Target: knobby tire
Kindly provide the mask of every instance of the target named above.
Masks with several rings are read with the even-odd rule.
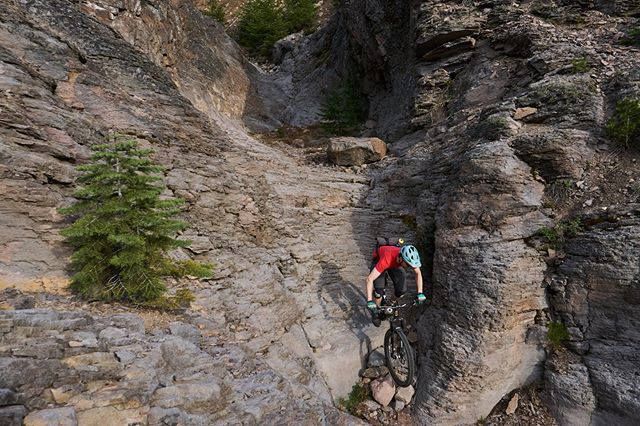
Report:
[[[385,359],[391,375],[398,387],[406,387],[412,384],[415,372],[415,360],[413,355],[413,351],[405,334],[402,329],[394,327],[387,330],[384,340]],[[398,360],[404,360],[406,365],[406,377],[402,376],[400,371],[396,371]]]

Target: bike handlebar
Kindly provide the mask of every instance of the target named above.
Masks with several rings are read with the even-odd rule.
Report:
[[[388,314],[394,313],[393,310],[401,309],[401,308],[417,306],[419,302],[414,299],[410,302],[405,302],[401,304],[387,305],[383,305],[378,307],[377,309],[383,311]],[[413,298],[419,293],[406,293],[395,300],[396,304],[400,300],[409,298],[409,297]],[[363,306],[358,304],[357,306]]]
[[[378,309],[385,312],[387,314],[392,314],[394,310],[395,310],[411,306],[416,306],[417,302],[415,301],[411,303],[406,303],[399,305],[388,305],[390,306],[384,305],[379,307]]]

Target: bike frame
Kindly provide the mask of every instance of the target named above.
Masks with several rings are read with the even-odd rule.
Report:
[[[383,305],[380,308],[387,317],[384,319],[389,321],[389,329],[385,335],[385,358],[391,375],[398,386],[405,387],[410,385],[413,381],[415,377],[415,354],[413,349],[404,332],[405,321],[402,315],[400,315],[400,309],[413,305],[409,303],[397,304],[397,300],[388,306]],[[400,376],[396,367],[394,361],[398,355],[405,358],[400,358],[407,360],[406,369],[407,378]],[[400,352],[396,352],[397,348],[394,343],[388,344],[396,338],[400,339]]]

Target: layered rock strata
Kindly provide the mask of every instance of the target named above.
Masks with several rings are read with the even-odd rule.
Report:
[[[553,249],[544,252],[529,242],[540,230],[618,205],[614,218],[628,215],[624,222],[634,223],[635,209],[623,208],[638,199],[628,188],[638,179],[631,152],[617,154],[603,133],[614,103],[627,96],[637,96],[638,51],[616,44],[625,35],[614,27],[625,19],[595,11],[615,12],[604,5],[557,6],[554,18],[543,17],[536,3],[522,6],[500,1],[469,3],[424,1],[410,10],[412,48],[372,53],[370,36],[362,44],[361,63],[369,70],[387,69],[403,60],[416,82],[413,110],[404,123],[417,131],[391,144],[391,151],[401,157],[378,176],[368,199],[371,204],[396,206],[398,212],[412,218],[425,243],[424,252],[433,256],[429,263],[433,304],[425,312],[421,320],[420,372],[416,400],[416,419],[423,424],[468,424],[486,416],[509,391],[537,380],[547,380],[551,410],[562,424],[637,423],[636,397],[631,389],[640,385],[626,348],[637,346],[633,336],[624,331],[640,314],[634,301],[634,266],[624,265],[620,274],[610,274],[608,263],[626,262],[615,255],[625,243],[605,243],[599,233],[586,232],[569,248],[563,268],[548,267],[563,261]],[[569,328],[573,340],[570,368],[559,368],[553,357],[546,363],[546,322],[561,319]],[[393,29],[399,6],[366,1],[368,11],[378,10],[377,19],[356,30],[365,35],[384,22]],[[613,295],[632,294],[618,311],[598,291]],[[396,78],[393,73],[384,76],[385,89],[405,81],[406,72]],[[624,335],[605,344],[598,327]],[[399,92],[384,99],[392,106],[407,105]],[[631,260],[639,257],[634,244],[625,244]],[[622,232],[628,242],[634,227]],[[406,62],[409,49],[415,58]],[[583,24],[573,26],[576,15]],[[580,246],[580,256],[570,254]]]
[[[119,132],[156,151],[155,159],[167,168],[164,178],[171,194],[188,200],[184,216],[193,226],[182,236],[193,241],[189,255],[215,263],[215,277],[207,282],[191,284],[197,298],[185,321],[201,326],[207,336],[194,347],[220,360],[237,360],[206,373],[217,381],[210,389],[222,395],[235,394],[206,411],[187,403],[201,388],[181,381],[173,396],[161,386],[151,386],[113,400],[103,398],[114,378],[98,368],[95,386],[74,389],[76,418],[97,407],[103,415],[126,408],[132,398],[144,401],[131,409],[148,422],[164,421],[150,414],[157,398],[171,399],[165,414],[184,421],[195,418],[201,424],[268,421],[290,402],[302,404],[286,413],[319,422],[354,422],[333,409],[333,399],[346,394],[357,379],[363,358],[381,334],[372,330],[362,310],[361,280],[371,253],[360,248],[374,243],[371,231],[386,226],[401,228],[401,218],[388,222],[386,212],[369,210],[362,202],[370,179],[347,170],[328,169],[322,165],[310,167],[248,137],[237,122],[227,125],[228,120],[251,115],[249,106],[236,110],[235,96],[248,96],[253,92],[231,93],[217,107],[195,101],[200,83],[187,84],[184,65],[161,67],[153,50],[164,42],[135,38],[157,13],[162,34],[176,51],[186,54],[184,40],[191,34],[171,29],[161,11],[213,41],[223,38],[231,50],[221,57],[220,87],[203,94],[204,100],[237,81],[250,81],[232,44],[215,25],[198,26],[202,18],[190,12],[188,2],[174,10],[162,3],[139,5],[140,20],[129,31],[109,29],[103,22],[118,27],[134,17],[135,4],[104,14],[79,4],[63,1],[3,2],[0,6],[0,85],[2,172],[2,287],[49,291],[63,288],[67,281],[69,253],[57,232],[63,224],[57,208],[71,203],[76,165],[87,161],[91,145],[103,142],[110,132]],[[0,383],[20,396],[16,416],[45,408],[42,400],[68,368],[59,361],[73,355],[73,345],[55,340],[43,343],[50,352],[47,369],[53,378],[30,392],[30,375],[16,375],[18,371],[35,371],[43,367],[40,352],[16,348],[23,331],[10,317],[2,337],[2,362],[19,367],[2,368]],[[37,312],[24,314],[47,317],[79,315],[89,323],[102,320],[80,305],[77,313]],[[124,370],[108,345],[95,352],[119,372]],[[161,343],[140,330],[137,339],[150,342],[136,357],[154,352]],[[58,301],[57,309],[70,304],[66,296],[56,296]],[[45,327],[34,335],[37,341],[52,331]],[[151,61],[129,43],[148,50]],[[99,335],[101,329],[75,330]],[[68,403],[47,401],[57,408]]]
[[[2,419],[76,419],[93,414],[133,416],[143,422],[257,423],[274,421],[355,422],[332,409],[332,399],[348,392],[363,358],[379,337],[361,311],[361,286],[375,234],[408,234],[422,250],[431,303],[419,318],[419,371],[413,416],[421,424],[469,424],[487,416],[502,397],[535,380],[544,380],[551,410],[561,424],[637,424],[638,276],[637,168],[630,153],[613,148],[602,131],[618,100],[639,94],[638,50],[617,44],[633,21],[607,13],[634,13],[630,2],[553,2],[475,2],[347,2],[321,32],[283,46],[280,70],[269,77],[246,63],[217,27],[181,2],[109,2],[77,4],[61,0],[0,3],[0,128],[2,157],[2,285],[46,290],[66,283],[68,254],[58,234],[62,219],[55,209],[70,202],[76,164],[86,161],[90,146],[116,130],[156,149],[170,192],[190,202],[184,216],[194,225],[184,236],[194,241],[190,255],[217,263],[214,280],[193,285],[198,299],[181,324],[146,329],[134,315],[129,326],[80,305],[72,312],[30,310],[2,314],[1,378]],[[372,177],[341,168],[305,164],[246,135],[239,118],[253,128],[270,128],[282,121],[304,125],[318,120],[322,95],[348,75],[354,65],[369,101],[370,132],[390,140],[392,156],[373,168]],[[578,218],[584,226],[560,248],[536,244],[538,231]],[[565,355],[549,355],[545,335],[548,320],[563,321],[571,336]],[[64,374],[92,383],[66,391]],[[39,382],[14,372],[49,370]],[[118,379],[136,388],[134,394],[119,394]],[[136,365],[152,377],[136,377]],[[33,301],[25,299],[13,306],[28,307]],[[170,376],[186,368],[194,374]]]

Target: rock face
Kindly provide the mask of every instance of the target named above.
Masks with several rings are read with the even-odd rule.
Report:
[[[274,94],[259,93],[263,90],[258,70],[242,56],[240,49],[220,28],[216,21],[204,16],[199,10],[184,2],[178,14],[171,2],[159,2],[147,7],[139,1],[121,3],[116,0],[97,0],[82,4],[81,11],[114,29],[129,44],[145,53],[146,57],[169,75],[182,95],[190,101],[196,109],[200,110],[220,125],[227,119],[238,120],[243,119],[245,124],[263,129],[278,123],[272,116],[261,101]]]
[[[379,138],[359,138],[342,137],[338,138],[330,138],[327,150],[327,155],[330,161],[334,164],[345,166],[361,165],[381,160],[387,154],[387,148],[385,143]]]
[[[607,217],[616,217],[613,222],[603,221],[569,242],[566,249],[567,257],[552,278],[550,293],[553,306],[571,334],[569,348],[581,355],[582,361],[563,371],[566,381],[579,382],[580,386],[559,386],[552,388],[552,392],[561,392],[565,389],[578,388],[579,392],[568,393],[570,398],[585,394],[591,397],[582,397],[573,407],[560,398],[559,411],[564,407],[575,410],[579,408],[593,416],[592,421],[597,423],[634,424],[639,418],[634,414],[640,411],[638,392],[640,365],[636,349],[640,343],[638,303],[640,296],[640,266],[635,255],[639,251],[640,224],[637,207],[607,212]],[[592,406],[597,400],[597,410]],[[555,367],[555,376],[560,375]]]
[[[47,409],[31,412],[24,420],[24,426],[40,426],[53,425],[51,424],[62,426],[76,426],[78,423],[74,409],[70,407],[60,408]],[[109,417],[110,420],[115,418]]]
[[[373,329],[362,309],[362,284],[376,235],[402,235],[420,246],[430,301],[418,322],[419,375],[413,402],[414,419],[421,424],[465,424],[487,416],[504,396],[536,380],[544,380],[550,410],[562,424],[638,424],[638,257],[638,170],[631,153],[613,150],[602,131],[618,100],[640,94],[638,50],[616,44],[630,18],[608,14],[632,12],[632,2],[505,2],[378,1],[346,2],[321,31],[282,43],[280,68],[269,76],[246,62],[219,28],[182,1],[76,3],[65,0],[7,0],[0,3],[0,157],[1,183],[0,286],[43,291],[47,297],[6,294],[0,317],[0,418],[3,422],[74,421],[88,424],[109,417],[120,423],[248,424],[271,423],[353,424],[358,421],[334,408],[333,399],[348,394],[370,349],[378,345],[383,330]],[[183,236],[194,241],[192,249],[179,254],[216,263],[214,279],[191,284],[198,298],[191,309],[161,326],[148,326],[137,313],[105,314],[59,293],[67,281],[68,252],[58,233],[62,220],[56,209],[71,202],[77,164],[87,161],[89,148],[116,130],[155,150],[171,194],[188,200],[184,216],[193,226]],[[282,122],[305,125],[318,120],[322,96],[353,68],[358,69],[369,104],[370,131],[388,140],[393,157],[371,167],[370,174],[305,162],[255,140],[243,128],[270,129]],[[566,357],[546,356],[545,326],[550,318],[565,323],[571,336]],[[582,225],[556,248],[539,243],[538,231],[578,219]]]
[[[226,361],[225,369],[206,374],[209,358],[194,349],[201,368],[184,383],[164,382],[161,392],[137,388],[133,393],[145,403],[128,408],[107,398],[96,405],[82,407],[82,395],[73,401],[78,421],[115,415],[114,410],[124,409],[122,421],[160,423],[171,417],[188,424],[192,416],[204,416],[202,407],[229,394],[222,378],[233,370],[237,388],[251,404],[221,414],[220,423],[271,422],[283,407],[292,415],[331,423],[354,422],[331,406],[334,398],[346,395],[357,378],[368,347],[382,336],[370,326],[362,310],[362,281],[378,228],[391,231],[403,227],[400,217],[388,222],[383,211],[374,212],[362,204],[370,178],[345,171],[327,174],[324,167],[306,167],[278,150],[261,145],[228,120],[241,116],[251,122],[250,107],[237,111],[235,96],[251,96],[230,92],[229,105],[218,99],[220,110],[195,99],[202,82],[186,83],[190,71],[182,64],[166,69],[159,65],[159,43],[143,36],[155,24],[159,35],[174,40],[171,49],[197,59],[202,53],[190,52],[185,40],[199,37],[171,26],[203,31],[202,37],[232,46],[222,51],[221,88],[208,87],[205,98],[247,76],[240,60],[234,61],[233,43],[214,25],[205,25],[185,1],[176,12],[165,3],[132,3],[117,10],[81,7],[65,0],[37,1],[0,3],[0,83],[2,183],[0,281],[2,285],[55,293],[67,283],[68,251],[58,234],[62,219],[56,209],[71,202],[76,165],[88,160],[90,144],[102,143],[109,132],[118,131],[155,150],[157,160],[168,168],[164,178],[171,194],[188,200],[184,216],[193,226],[183,236],[196,242],[190,255],[216,264],[216,276],[208,282],[191,283],[198,299],[183,322],[200,327],[212,356]],[[2,328],[3,374],[0,387],[16,390],[26,387],[18,404],[30,411],[45,409],[42,392],[50,388],[54,405],[71,404],[64,382],[56,386],[58,373],[76,368],[94,380],[113,380],[139,358],[139,349],[127,347],[145,336],[123,334],[122,327],[90,329],[82,321],[100,321],[89,313],[89,319],[69,318],[71,329],[78,331],[67,347],[42,335],[22,345],[10,324]],[[199,337],[191,327],[170,326],[184,341],[195,342]],[[28,413],[10,405],[12,419]],[[75,390],[88,398],[94,387]],[[71,305],[63,294],[57,309]],[[343,370],[335,370],[334,359],[342,359]],[[23,383],[26,377],[40,377],[36,383]],[[50,309],[44,317],[59,315]],[[205,401],[189,396],[201,393]],[[201,73],[212,65],[205,61]],[[260,357],[263,368],[254,367]]]
[[[484,2],[475,6],[469,3],[421,1],[418,8],[367,1],[367,13],[376,16],[367,22],[353,20],[351,30],[360,46],[360,60],[372,81],[375,70],[389,70],[404,59],[406,71],[381,75],[387,96],[374,111],[407,104],[400,88],[414,71],[413,109],[403,122],[417,131],[393,142],[391,152],[401,157],[377,176],[367,200],[374,206],[395,206],[398,213],[414,219],[426,253],[432,303],[421,320],[421,367],[415,401],[418,421],[424,424],[472,423],[486,416],[501,399],[514,389],[546,377],[552,410],[563,424],[584,424],[585,419],[606,423],[632,424],[638,420],[633,389],[639,387],[634,356],[621,355],[631,347],[639,348],[632,331],[613,341],[609,340],[640,316],[633,294],[635,267],[624,263],[640,254],[634,244],[626,244],[627,255],[619,255],[623,242],[632,239],[636,209],[622,209],[612,216],[628,215],[618,243],[609,235],[606,242],[591,229],[568,246],[565,260],[547,258],[529,240],[540,229],[587,214],[585,207],[601,209],[637,202],[637,197],[624,188],[638,178],[629,153],[616,160],[622,170],[607,165],[608,146],[602,132],[613,100],[638,94],[638,54],[615,44],[620,32],[596,26],[594,22],[620,22],[620,18],[601,14],[596,8],[611,14],[625,6],[557,4],[553,20],[540,19],[540,2],[520,6],[507,2]],[[545,324],[549,318],[565,322],[573,336],[570,347],[579,356],[561,373],[545,362]],[[415,32],[408,31],[415,59],[407,65],[407,50],[374,49],[372,33],[377,33],[382,22],[394,29],[403,13],[415,24]],[[579,13],[588,26],[559,26],[553,22],[568,22]],[[580,71],[575,58],[585,58],[591,69]],[[383,119],[379,132],[394,132]],[[578,394],[570,392],[591,381],[592,385]],[[351,5],[348,13],[356,14],[361,5]],[[623,292],[630,296],[624,302],[617,297]],[[597,192],[598,206],[588,192]],[[622,272],[612,274],[613,262]],[[563,186],[579,190],[561,192]],[[610,303],[604,293],[615,295]]]
[[[145,330],[140,317],[130,314],[92,316],[82,312],[59,313],[48,310],[1,311],[0,321],[4,326],[0,351],[0,382],[17,391],[19,402],[23,402],[30,412],[24,419],[24,425],[49,425],[104,424],[105,420],[113,424],[128,424],[135,423],[156,425],[169,423],[200,424],[223,424],[246,421],[294,421],[298,416],[323,418],[331,422],[348,420],[335,409],[317,398],[292,397],[295,392],[286,379],[272,370],[264,360],[254,359],[251,352],[234,347],[224,349],[217,347],[211,337],[204,337],[197,345],[175,334],[166,334],[160,329]],[[95,344],[73,345],[80,335],[93,337]],[[48,408],[51,404],[65,404],[64,408]],[[132,355],[128,358],[118,356],[125,351]],[[262,389],[270,390],[265,396]],[[6,407],[0,413],[6,414]],[[232,364],[234,373],[229,368]]]

